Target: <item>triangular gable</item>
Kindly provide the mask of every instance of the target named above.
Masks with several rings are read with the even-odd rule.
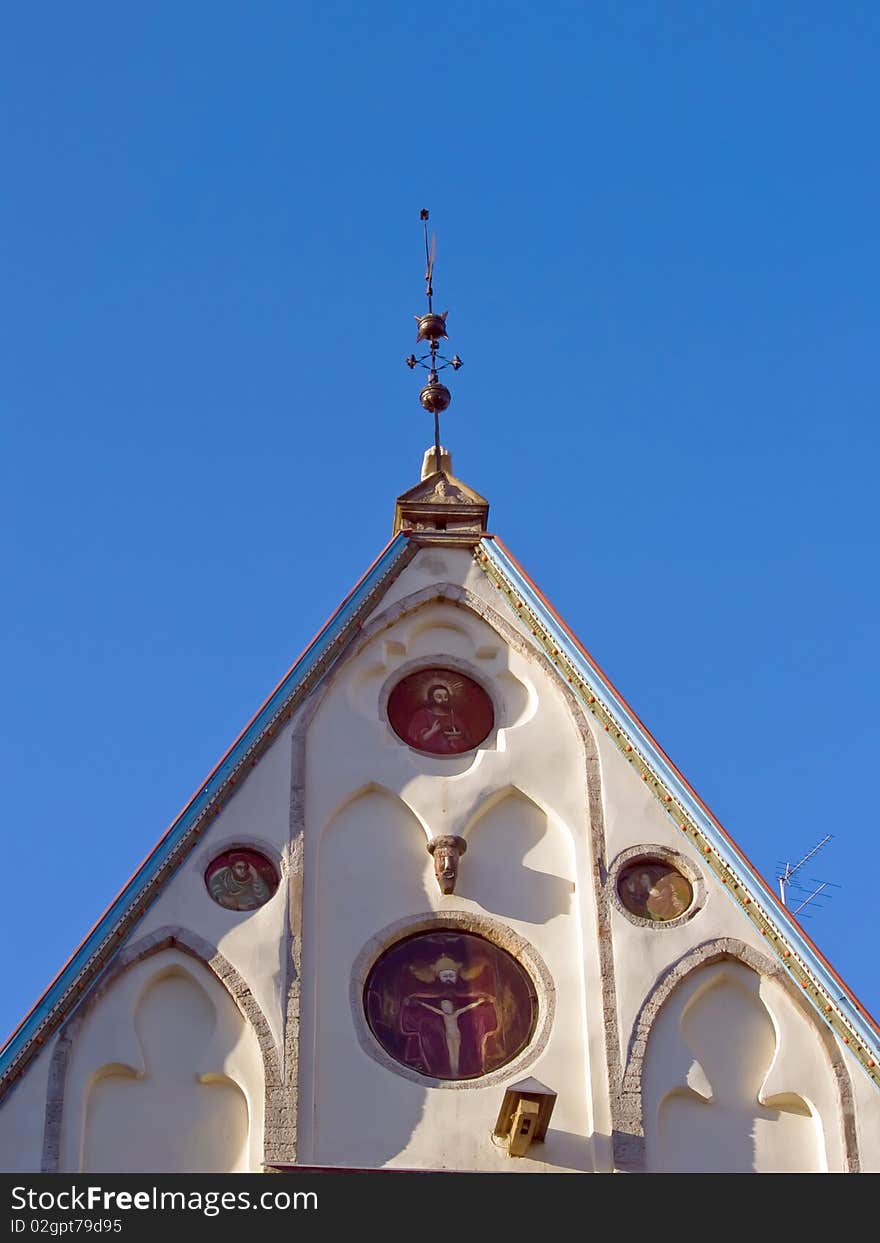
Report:
[[[461,542],[472,547],[486,530],[489,508],[487,500],[447,470],[439,470],[425,475],[420,482],[399,496],[395,506],[394,531],[411,530],[417,532],[449,532],[447,542]]]
[[[161,885],[175,872],[197,842],[202,831],[220,810],[251,763],[271,744],[278,727],[342,654],[346,643],[372,609],[378,598],[418,550],[403,534],[397,534],[390,542],[316,635],[142,863],[37,1002],[0,1049],[0,1097],[10,1087],[64,1019],[74,1010],[152,901]]]
[[[875,1085],[880,1085],[880,1028],[847,987],[644,726],[640,720],[499,539],[488,534],[474,550],[474,558],[516,615],[530,627],[533,637],[567,683],[641,777],[666,812],[760,934],[821,1017],[851,1051]]]
[[[762,936],[821,1017],[851,1051],[874,1084],[879,1084],[880,1030],[702,801],[532,581],[496,536],[484,535],[473,549],[474,559],[567,683],[639,774],[660,804]],[[334,664],[383,593],[418,550],[418,541],[398,532],[300,656],[0,1051],[0,1096],[14,1082],[60,1024],[81,1001],[154,898],[163,882],[172,875],[233,791],[240,776],[271,743],[279,725]],[[431,483],[431,476],[410,492]]]

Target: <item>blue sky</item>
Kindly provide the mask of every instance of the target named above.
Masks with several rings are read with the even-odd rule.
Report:
[[[389,537],[395,495],[413,483],[432,431],[403,358],[415,347],[413,314],[423,308],[422,206],[438,236],[436,303],[449,311],[450,346],[464,358],[443,432],[459,474],[491,500],[491,522],[765,877],[831,832],[834,839],[804,874],[840,886],[804,926],[868,1009],[880,1014],[880,976],[871,950],[877,759],[877,369],[880,178],[876,156],[878,8],[872,3],[479,3],[350,5],[321,3],[18,6],[6,12],[0,56],[3,454],[3,839],[8,861],[0,923],[4,954],[3,1035],[16,1024],[291,662]]]

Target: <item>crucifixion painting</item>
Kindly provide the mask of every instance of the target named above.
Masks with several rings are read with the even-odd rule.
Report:
[[[537,1015],[536,991],[524,967],[507,952],[476,934],[445,932],[417,934],[391,947],[372,967],[365,990],[365,1007],[371,1030],[388,1054],[402,1064],[433,1078],[457,1080],[479,1077],[510,1061],[525,1047],[533,1032]]]

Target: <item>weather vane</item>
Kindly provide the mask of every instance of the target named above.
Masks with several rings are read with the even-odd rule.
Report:
[[[448,388],[439,381],[438,373],[448,365],[457,371],[463,364],[457,354],[448,359],[438,352],[440,339],[448,339],[446,328],[447,310],[440,314],[433,311],[433,293],[432,280],[436,251],[436,236],[432,235],[430,246],[428,240],[428,209],[421,209],[420,218],[424,226],[426,263],[426,293],[428,309],[426,314],[415,316],[418,324],[417,342],[426,342],[429,350],[420,356],[410,355],[404,360],[410,369],[420,366],[429,372],[428,381],[421,391],[419,397],[422,407],[434,416],[435,454],[435,468],[439,473],[441,466],[439,416],[450,404],[451,394]]]

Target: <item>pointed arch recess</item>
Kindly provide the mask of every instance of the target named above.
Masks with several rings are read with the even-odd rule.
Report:
[[[398,804],[418,823],[424,834],[426,842],[430,837],[430,832],[423,820],[407,801],[399,794],[380,782],[368,781],[346,793],[327,815],[321,830],[321,838],[332,823],[355,802],[369,794],[377,794],[387,798]]]
[[[208,969],[225,989],[256,1036],[262,1057],[264,1084],[264,1129],[263,1148],[265,1162],[295,1160],[296,1116],[289,1108],[277,1049],[264,1013],[241,975],[214,946],[188,929],[168,925],[122,949],[103,976],[62,1028],[52,1053],[47,1091],[41,1173],[59,1173],[64,1097],[68,1068],[73,1049],[85,1020],[122,974],[138,963],[167,949],[175,949],[190,956]]]
[[[618,1169],[633,1172],[645,1172],[644,1122],[642,1101],[644,1060],[651,1031],[660,1011],[677,987],[697,970],[726,961],[739,962],[761,977],[771,979],[782,986],[784,992],[817,1034],[831,1066],[837,1090],[845,1171],[851,1173],[860,1172],[852,1083],[842,1054],[832,1032],[818,1022],[812,1007],[807,1005],[785,970],[768,956],[735,938],[716,938],[696,946],[667,968],[644,1001],[635,1020],[629,1042],[621,1089],[620,1116],[626,1125],[614,1135],[615,1163]]]
[[[508,799],[520,799],[532,806],[550,822],[552,818],[551,814],[545,806],[520,786],[512,782],[493,791],[481,801],[471,808],[464,827],[464,836],[468,837],[479,825],[483,818],[501,803]]]
[[[387,630],[402,618],[430,604],[441,603],[468,610],[487,624],[504,643],[531,661],[559,688],[580,739],[584,761],[585,809],[592,858],[593,896],[597,917],[597,953],[602,984],[601,995],[609,1112],[614,1136],[627,1125],[620,1108],[622,1071],[614,959],[610,940],[611,904],[606,883],[607,867],[601,774],[598,750],[587,711],[548,656],[479,595],[454,583],[433,583],[406,596],[369,618],[343,649],[333,667],[309,697],[295,723],[292,740],[293,758],[291,836],[299,863],[299,890],[302,894],[302,840],[304,828],[305,744],[309,726],[342,665],[360,654],[377,634]],[[298,974],[289,986],[285,1043],[285,1065],[296,1067],[299,1055],[301,989]],[[301,911],[291,911],[291,923],[301,933]]]

